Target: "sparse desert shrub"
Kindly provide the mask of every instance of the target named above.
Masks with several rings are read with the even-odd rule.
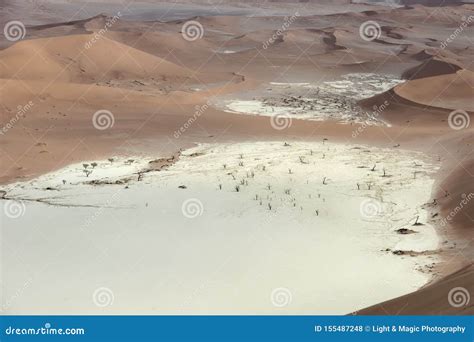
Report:
[[[418,226],[423,225],[423,224],[419,222],[419,216],[417,216],[414,224],[412,225],[414,226]]]
[[[303,164],[309,164],[307,163],[309,162],[305,161],[304,156],[299,156],[300,163]]]

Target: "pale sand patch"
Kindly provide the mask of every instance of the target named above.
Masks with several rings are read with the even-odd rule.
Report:
[[[24,214],[17,218],[5,218],[2,228],[3,308],[7,313],[89,313],[168,314],[172,313],[261,314],[343,314],[414,291],[428,282],[431,275],[420,271],[439,259],[433,252],[414,256],[392,254],[393,250],[434,251],[438,248],[438,239],[433,228],[427,224],[426,211],[421,207],[429,200],[437,163],[425,155],[409,151],[328,143],[275,142],[200,145],[184,152],[175,164],[162,171],[145,173],[138,182],[138,172],[147,168],[149,159],[135,157],[129,164],[123,159],[100,161],[88,178],[83,172],[83,164],[76,164],[28,182],[11,184],[5,188],[8,198],[26,199]],[[416,230],[416,234],[400,235],[395,232],[402,227]],[[96,306],[101,292],[106,294],[106,307]],[[92,185],[84,183],[94,180],[120,184]],[[53,202],[62,206],[37,203],[34,199]],[[423,225],[413,226],[416,216]]]
[[[373,97],[386,91],[403,82],[404,81],[392,75],[382,75],[370,73],[350,73],[343,76],[338,80],[315,83],[293,83],[271,82],[261,96],[249,98],[245,94],[239,98],[234,93],[231,99],[224,98],[213,102],[215,106],[231,113],[270,116],[285,115],[292,118],[316,121],[322,121],[330,119],[343,123],[354,122],[390,126],[379,117],[380,113],[384,111],[387,104],[381,103],[370,111],[363,111],[357,106],[357,101]]]

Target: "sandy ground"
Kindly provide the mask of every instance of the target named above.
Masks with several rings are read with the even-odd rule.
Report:
[[[474,192],[474,175],[472,109],[472,30],[460,29],[474,13],[473,4],[445,7],[348,5],[344,2],[291,4],[287,2],[262,6],[249,2],[242,4],[229,3],[218,7],[183,3],[177,5],[141,1],[128,4],[104,2],[81,5],[49,0],[34,8],[39,2],[8,1],[0,10],[1,24],[20,18],[26,28],[24,38],[16,40],[0,38],[0,110],[2,126],[0,132],[1,195],[6,198],[12,183],[20,182],[38,196],[30,205],[37,210],[71,210],[35,202],[40,198],[50,198],[57,190],[32,190],[29,181],[46,174],[54,175],[85,161],[142,156],[178,156],[181,150],[200,144],[218,144],[287,141],[320,144],[324,139],[345,144],[391,149],[395,155],[418,153],[431,157],[439,169],[431,175],[435,182],[422,196],[404,196],[413,210],[423,203],[428,225],[435,229],[439,240],[432,280],[429,286],[413,293],[372,307],[366,312],[380,314],[399,312],[437,314],[473,313],[472,299],[456,307],[449,300],[451,286],[473,293],[472,249],[474,208],[470,194]],[[380,302],[404,294],[424,285],[418,270],[410,271],[414,261],[398,260],[407,278],[413,279],[412,288],[392,288],[389,294],[379,280],[373,279]],[[377,80],[397,80],[396,85],[374,89],[357,87],[350,77],[354,75],[374,75]],[[8,278],[1,281],[12,296],[4,300],[20,303],[30,283],[8,285]],[[355,293],[337,308],[350,312],[376,303],[371,300],[365,302]],[[183,27],[189,18],[203,26],[202,36],[194,40],[183,37]],[[363,39],[361,27],[368,22],[376,22],[380,28],[375,39]],[[25,214],[14,222],[2,216],[2,235],[11,233],[9,226],[32,218]],[[6,244],[2,238],[2,259],[17,248],[14,242]],[[65,272],[68,259],[59,258],[63,265],[50,270],[51,274]],[[65,233],[46,216],[50,223],[47,229]],[[230,99],[241,113],[224,108]],[[313,302],[298,303],[299,308],[314,308]],[[129,173],[136,166],[132,163],[119,172]],[[241,101],[257,101],[244,109]],[[67,253],[53,244],[49,249]],[[74,208],[78,216],[87,208]],[[100,175],[98,167],[88,178]],[[406,259],[426,257],[401,255]],[[157,165],[175,163],[173,159]],[[25,279],[25,273],[14,280]],[[406,234],[408,238],[422,235]]]

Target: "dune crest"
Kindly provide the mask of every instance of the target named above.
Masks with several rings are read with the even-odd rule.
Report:
[[[0,52],[0,58],[3,62],[0,66],[0,77],[28,80],[54,80],[81,83],[86,83],[111,79],[163,77],[192,77],[193,71],[177,65],[160,58],[102,36],[93,43],[93,35],[72,35],[74,36],[58,37],[22,41],[7,49]]]

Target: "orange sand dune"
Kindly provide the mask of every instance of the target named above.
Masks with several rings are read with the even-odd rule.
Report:
[[[474,315],[474,303],[471,301],[468,305],[457,308],[449,304],[448,299],[448,295],[450,290],[456,287],[463,287],[472,294],[474,291],[474,283],[472,280],[474,277],[474,264],[471,264],[438,281],[415,292],[386,302],[381,303],[359,311],[354,314],[363,315]]]
[[[433,57],[427,59],[420,64],[416,66],[405,71],[402,75],[403,78],[408,79],[416,79],[429,77],[439,75],[450,74],[455,72],[461,69],[461,67],[453,63]],[[415,58],[419,58],[420,55],[416,55]]]
[[[22,41],[7,49],[0,52],[0,78],[11,78],[29,80],[57,80],[71,82],[92,82],[111,79],[163,77],[193,77],[193,72],[186,68],[178,66],[163,59],[143,52],[118,42],[102,37],[94,43],[92,35],[76,35],[70,36],[39,39],[27,41]],[[89,43],[91,48],[86,49]]]
[[[474,111],[474,72],[467,70],[459,70],[455,73],[447,74],[408,81],[394,88],[396,94],[406,99],[419,104],[453,110],[460,109],[467,111]]]

